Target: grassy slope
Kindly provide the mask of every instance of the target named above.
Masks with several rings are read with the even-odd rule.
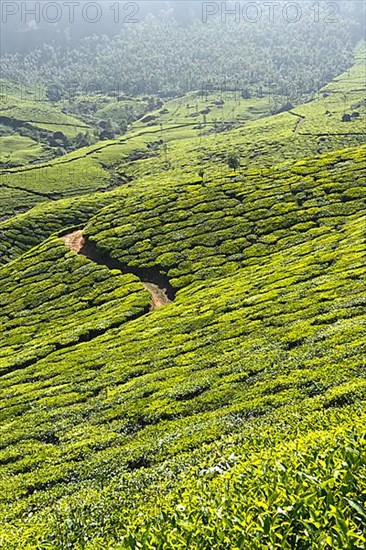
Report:
[[[105,331],[112,326],[117,326],[126,320],[144,312],[149,306],[149,301],[143,290],[141,283],[132,276],[120,276],[118,271],[114,272],[69,252],[61,240],[54,237],[2,269],[1,322],[2,331],[0,363],[7,372],[53,351],[90,338],[92,334]]]
[[[365,204],[364,180],[366,175],[364,158],[365,146],[279,166],[216,179],[210,182],[181,186],[171,186],[169,190],[157,191],[152,195],[150,187],[101,209],[86,227],[85,232],[99,247],[126,264],[140,268],[158,266],[165,271],[174,287],[179,289],[193,282],[233,274],[245,266],[266,263],[272,252],[282,252],[301,243],[341,228],[349,216],[361,212]]]
[[[33,136],[45,129],[48,133],[61,132],[69,139],[75,138],[78,133],[92,131],[91,127],[79,119],[64,113],[61,106],[53,105],[44,98],[44,91],[41,87],[33,89],[13,84],[1,79],[0,84],[1,91],[0,98],[0,116],[11,120],[16,124],[26,123],[29,135],[25,137],[19,134],[17,130],[5,125],[2,126],[2,134],[0,138],[1,155],[0,162],[9,163],[14,166],[20,166],[35,162],[45,162],[55,156],[55,150],[48,146],[46,141],[42,144]]]
[[[10,135],[8,136],[2,136],[0,139],[1,151],[0,162],[5,162],[10,159],[16,164],[28,163],[28,162],[42,158],[43,152],[42,147],[30,138],[17,135]]]
[[[2,514],[6,523],[0,541],[4,548],[137,548],[218,548],[310,548],[363,548],[365,456],[364,424],[365,372],[365,222],[365,176],[363,136],[339,136],[332,125],[326,127],[324,102],[329,96],[295,110],[306,119],[296,133],[296,116],[286,113],[258,121],[228,133],[184,140],[177,129],[171,132],[168,153],[121,165],[120,170],[134,179],[130,184],[106,193],[48,203],[2,223],[3,258],[10,259],[28,248],[23,232],[33,233],[32,246],[66,226],[86,225],[85,232],[103,248],[132,266],[154,265],[165,271],[178,291],[175,303],[148,313],[148,297],[136,280],[118,276],[68,252],[55,236],[0,269],[0,278],[7,283],[1,295],[5,339],[1,345],[1,449],[0,453]],[[138,135],[127,151],[122,143],[107,147],[89,158],[113,166],[144,142]],[[233,174],[225,165],[225,155],[234,149],[242,155],[242,168]],[[313,133],[334,133],[327,145],[306,134],[307,123]],[[341,116],[344,108],[336,99],[332,105],[334,116]],[[121,285],[111,295],[103,291],[121,279]],[[132,300],[139,317],[125,322],[131,314]],[[332,85],[350,87],[347,77]],[[360,96],[351,86],[350,103]],[[205,164],[204,182],[196,173]],[[282,160],[305,157],[295,163]]]
[[[351,215],[337,232],[325,229],[311,239],[284,252],[273,252],[262,267],[255,265],[244,268],[236,275],[189,286],[179,293],[175,303],[82,344],[54,352],[49,348],[47,358],[2,376],[4,414],[3,429],[3,494],[9,519],[15,514],[24,513],[81,486],[98,491],[98,485],[140,469],[193,449],[226,433],[250,426],[258,418],[284,415],[287,408],[309,412],[354,402],[365,395],[364,367],[365,315],[364,311],[365,263],[364,219],[360,211]],[[27,322],[31,326],[34,313],[27,308]],[[41,334],[48,345],[51,338]],[[42,256],[45,245],[36,252]],[[19,499],[12,504],[13,494]]]
[[[235,130],[207,136],[207,131],[212,129],[212,118],[220,119],[218,106],[212,107],[215,100],[221,99],[221,94],[209,96],[208,103],[198,97],[198,112],[209,103],[213,110],[207,117],[207,126],[204,126],[204,114],[192,119],[188,116],[197,110],[191,96],[165,104],[170,113],[161,115],[160,111],[152,112],[157,118],[155,125],[136,123],[128,133],[117,140],[101,143],[82,149],[40,166],[9,170],[0,175],[0,216],[9,216],[15,213],[17,208],[22,208],[47,200],[54,200],[72,195],[107,189],[121,184],[126,175],[139,180],[139,185],[144,184],[155,187],[157,174],[161,185],[168,185],[178,178],[181,183],[192,181],[192,175],[196,180],[198,170],[202,168],[214,177],[219,173],[227,173],[226,156],[234,151],[240,153],[243,169],[259,166],[269,166],[287,159],[299,158],[356,145],[365,141],[364,127],[366,115],[365,106],[357,108],[361,116],[348,123],[341,123],[342,115],[364,99],[361,81],[364,68],[364,51],[359,48],[354,67],[331,84],[334,93],[327,97],[320,94],[310,103],[296,109],[295,113],[305,116],[305,123],[298,129],[298,116],[288,112],[252,121],[251,118],[261,116],[265,113],[265,105],[256,112],[255,107],[258,100],[241,100],[240,105],[231,92],[224,95],[224,119],[235,120],[232,110],[235,106],[241,118],[249,118],[248,122]],[[169,145],[164,153],[160,147],[160,163],[156,158],[156,150],[151,150],[148,145],[162,139]],[[151,157],[138,162],[130,162],[137,150]],[[9,199],[9,188],[16,189],[13,200]]]
[[[37,128],[49,130],[53,132],[60,131],[70,138],[74,137],[81,131],[91,130],[91,127],[74,117],[66,114],[57,106],[53,105],[46,100],[44,90],[40,87],[33,87],[18,86],[3,80],[4,81],[0,81],[1,91],[1,101],[0,116],[2,116],[33,125]]]

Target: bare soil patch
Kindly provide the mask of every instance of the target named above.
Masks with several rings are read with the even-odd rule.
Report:
[[[171,286],[167,278],[159,272],[157,268],[142,269],[130,268],[120,262],[100,253],[95,244],[87,240],[83,234],[82,230],[76,230],[61,237],[67,247],[74,252],[83,255],[89,259],[101,265],[105,265],[110,269],[119,269],[123,274],[131,273],[139,277],[145,289],[151,294],[152,300],[152,309],[157,309],[173,301],[175,294],[174,290]]]

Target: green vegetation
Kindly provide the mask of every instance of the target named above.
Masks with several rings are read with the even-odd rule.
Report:
[[[0,165],[4,168],[8,168],[41,162],[64,154],[69,151],[94,141],[92,128],[77,118],[67,115],[62,105],[56,106],[47,101],[42,85],[36,88],[26,87],[1,79],[0,84],[1,93],[0,97],[1,101],[0,112],[0,145],[2,153],[0,159]],[[85,143],[79,144],[81,135],[84,136]]]
[[[17,135],[11,135],[7,136],[0,137],[1,147],[0,164],[12,164],[17,165],[30,162],[42,158],[43,153],[42,149],[35,141],[30,138]]]
[[[193,458],[185,454],[227,434],[250,430],[259,441],[258,453],[269,444],[264,434],[258,435],[256,426],[287,421],[295,430],[300,416],[359,402],[366,390],[363,367],[365,324],[364,282],[365,278],[364,200],[358,204],[358,198],[344,203],[352,206],[348,215],[326,217],[331,210],[331,202],[324,204],[324,221],[317,228],[305,221],[296,229],[304,237],[264,258],[262,267],[257,261],[231,275],[190,284],[179,292],[173,304],[112,329],[83,343],[83,326],[70,337],[67,325],[59,328],[58,341],[67,343],[67,347],[55,351],[46,328],[24,353],[18,353],[16,366],[5,358],[4,367],[8,373],[2,377],[2,399],[8,415],[3,421],[3,484],[4,512],[10,524],[32,512],[26,532],[32,542],[48,540],[51,546],[55,523],[74,544],[81,545],[89,520],[94,526],[99,509],[85,503],[85,509],[76,504],[91,490],[93,501],[98,493],[104,507],[105,484],[113,488],[111,505],[122,484],[130,488],[125,496],[124,490],[114,510],[116,517],[104,535],[114,541],[124,532],[123,520],[137,491],[160,478],[159,464],[163,463],[164,476],[170,479],[172,466],[163,462],[170,457],[187,468]],[[32,270],[36,279],[42,280],[42,258],[62,254],[61,242],[53,240],[19,259],[34,265],[32,254],[40,257]],[[306,461],[305,475],[309,475],[317,465],[317,456],[334,444],[330,434],[324,436],[324,447],[312,436],[315,447],[312,464],[305,453],[295,460]],[[362,537],[357,526],[361,495],[356,491],[356,508],[348,504],[341,517],[350,523],[361,548]],[[49,515],[59,497],[75,492],[75,507],[61,503],[53,524],[49,525]],[[7,272],[11,290],[12,273],[26,274],[15,261],[3,268],[2,279]],[[31,328],[39,318],[22,297],[23,312]],[[289,464],[289,476],[293,468],[302,470],[282,449],[272,457]],[[169,529],[171,515],[175,509],[174,492],[166,520],[167,527],[157,518],[157,530]],[[45,290],[36,300],[42,312],[51,298]],[[131,523],[132,536],[139,539],[141,517],[137,515],[136,524]],[[204,448],[196,459],[199,465],[209,459],[211,449]],[[336,441],[339,457],[350,452],[341,439]],[[83,281],[75,271],[72,278],[77,289],[83,289]],[[337,468],[328,462],[323,475],[327,476]],[[207,537],[206,523],[200,521],[202,536]],[[22,331],[20,344],[32,333]],[[217,462],[228,458],[223,440],[223,454]],[[344,490],[354,493],[350,480]],[[330,515],[334,505],[330,502],[325,506]],[[341,161],[355,157],[355,153],[348,153]],[[329,186],[334,189],[337,180],[335,175]],[[64,268],[65,264],[57,262],[54,269]],[[11,548],[11,538],[5,538],[6,544]],[[91,262],[79,260],[86,268]],[[74,319],[84,318],[82,310]],[[19,311],[11,325],[23,314]],[[71,262],[76,255],[67,252]],[[319,535],[315,522],[314,538]],[[60,282],[66,280],[61,270]],[[66,306],[60,314],[68,315]],[[295,416],[292,422],[287,409]]]
[[[61,240],[53,238],[2,269],[1,326],[7,339],[0,341],[1,351],[0,372],[8,372],[33,362],[55,350],[77,343],[106,330],[112,326],[118,326],[128,319],[142,313],[150,304],[141,286],[133,276],[120,276],[119,272],[110,271],[68,251]]]
[[[365,548],[366,458],[365,437],[366,353],[366,216],[365,107],[361,77],[365,60],[360,46],[354,66],[325,86],[313,100],[273,114],[273,104],[266,109],[261,98],[240,99],[229,92],[203,95],[198,91],[158,104],[150,102],[149,114],[133,122],[125,135],[85,147],[39,165],[9,168],[2,173],[0,223],[0,518],[0,547],[7,550],[204,549],[361,549]],[[173,302],[152,310],[150,297],[137,274],[147,272],[166,277],[176,292]],[[89,258],[70,250],[62,237],[79,228],[93,251]],[[110,120],[123,114],[111,104],[101,107]],[[226,107],[231,128],[216,114]],[[124,270],[108,269],[113,260]],[[234,105],[238,117],[229,117]]]
[[[110,97],[104,94],[81,96],[55,101],[50,100],[47,87],[43,85],[34,88],[2,80],[0,84],[1,93],[0,120],[0,143],[1,149],[0,164],[1,168],[12,168],[29,164],[35,164],[65,155],[70,152],[92,144],[97,141],[111,139],[126,132],[128,125],[140,118],[147,112],[162,103],[151,97],[143,99],[135,98]]]
[[[365,142],[364,126],[366,113],[361,79],[365,62],[365,49],[360,46],[357,51],[355,66],[329,85],[333,91],[324,97],[322,91],[309,103],[296,107],[297,116],[288,112],[272,116],[263,117],[265,111],[254,112],[255,101],[239,101],[238,96],[229,92],[225,94],[211,93],[206,101],[199,91],[195,96],[198,103],[199,117],[192,120],[190,116],[195,110],[195,101],[192,95],[164,104],[169,113],[161,114],[161,108],[151,111],[152,121],[134,123],[127,135],[83,148],[45,164],[9,170],[0,175],[0,216],[10,216],[20,209],[48,200],[119,187],[135,187],[137,179],[140,185],[155,188],[158,177],[160,187],[169,186],[176,181],[179,185],[197,180],[198,171],[203,168],[205,172],[205,179],[215,179],[228,173],[227,158],[233,153],[239,156],[242,169],[274,165],[283,161],[354,146]],[[214,133],[217,107],[214,102],[223,99],[226,111],[223,120],[233,120],[233,129]],[[359,115],[348,123],[341,120],[344,113],[354,112],[357,107]],[[242,120],[249,120],[244,124],[235,123],[230,113],[235,106]],[[211,105],[212,111],[207,115],[200,113],[202,105]],[[305,120],[299,125],[302,115]]]
[[[174,288],[183,288],[194,281],[233,274],[238,270],[253,263],[257,266],[263,262],[267,262],[272,253],[287,250],[291,247],[332,233],[336,227],[339,236],[343,224],[353,215],[362,211],[365,205],[365,189],[366,165],[364,160],[366,147],[353,151],[339,152],[315,159],[311,159],[277,167],[274,174],[273,168],[241,174],[236,177],[224,180],[171,188],[151,195],[151,189],[147,189],[142,193],[129,194],[127,198],[112,204],[99,212],[86,227],[84,232],[97,246],[125,264],[142,268],[160,266],[167,274]]]
[[[16,258],[23,253],[40,243],[52,234],[64,230],[69,227],[82,226],[99,210],[115,200],[119,193],[113,192],[106,193],[96,193],[90,196],[59,200],[42,203],[25,213],[16,216],[0,223],[1,238],[0,243],[0,266]]]
[[[311,2],[303,2],[303,14],[298,23],[290,24],[281,14],[281,5],[275,18],[269,16],[269,11],[262,2],[263,15],[258,25],[253,23],[253,15],[238,21],[229,16],[225,24],[219,14],[215,17],[202,18],[202,5],[197,19],[189,25],[179,24],[173,16],[167,13],[158,18],[150,17],[139,19],[139,24],[128,24],[119,26],[120,34],[111,38],[104,36],[91,36],[82,41],[79,47],[67,49],[48,44],[24,56],[14,55],[3,55],[1,68],[5,78],[33,85],[34,73],[44,85],[52,85],[62,98],[85,93],[85,89],[114,94],[120,89],[123,93],[160,94],[171,97],[190,91],[218,87],[236,88],[255,96],[274,93],[297,100],[318,89],[348,67],[352,61],[352,46],[363,37],[362,29],[357,28],[357,20],[362,21],[362,12],[356,17],[347,15],[347,5],[342,5],[337,24],[329,24],[326,11],[319,21],[315,20]],[[132,49],[135,55],[129,55]]]
[[[82,504],[74,499],[63,502],[52,518],[55,533],[65,546],[75,544],[84,535],[85,542],[95,538],[91,544],[86,543],[86,547],[103,549],[108,533],[121,532],[121,542],[114,548],[186,548],[188,543],[194,549],[222,548],[234,545],[238,548],[295,548],[314,544],[317,548],[344,547],[362,548],[365,540],[362,530],[365,514],[362,504],[363,496],[359,484],[363,485],[365,443],[363,426],[364,414],[348,407],[343,413],[315,413],[303,423],[308,427],[312,420],[320,429],[300,434],[292,431],[293,414],[285,425],[274,421],[270,427],[262,423],[253,423],[252,429],[237,441],[229,439],[204,448],[204,452],[192,462],[199,462],[182,475],[175,463],[160,469],[160,479],[149,478],[152,491],[158,488],[158,496],[142,503],[135,493],[132,512],[124,508],[124,498],[129,492],[129,484],[105,488],[102,493],[84,493]],[[60,527],[57,521],[62,514],[68,514],[68,524]],[[176,475],[176,485],[172,491],[170,478]],[[256,430],[264,432],[262,436],[254,435]],[[289,439],[290,434],[295,436],[295,441]],[[228,452],[234,449],[239,455]]]

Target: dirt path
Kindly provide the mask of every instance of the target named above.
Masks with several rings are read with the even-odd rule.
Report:
[[[85,244],[85,239],[83,235],[81,230],[80,230],[69,233],[63,236],[62,239],[67,247],[71,250],[77,253],[81,253],[83,248]]]
[[[141,282],[146,290],[149,291],[152,297],[152,309],[157,309],[171,302],[167,295],[166,289],[159,288],[156,284],[149,282]]]
[[[305,121],[305,117],[296,113],[292,111],[289,111],[290,114],[298,118],[297,122],[293,131],[296,133],[300,130]]]
[[[67,247],[74,252],[81,254],[100,265],[104,265],[113,269],[118,269],[125,274],[129,272],[138,275],[145,289],[151,294],[152,300],[152,309],[157,309],[168,304],[172,301],[169,296],[169,290],[166,284],[166,288],[161,280],[142,280],[147,278],[145,277],[142,279],[140,275],[135,273],[115,260],[107,259],[103,259],[97,251],[95,246],[87,242],[81,230],[76,230],[61,237]]]

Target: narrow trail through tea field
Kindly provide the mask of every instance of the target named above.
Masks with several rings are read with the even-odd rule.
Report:
[[[288,111],[289,113],[290,114],[298,118],[298,119],[294,128],[294,133],[298,133],[305,121],[305,117],[296,113],[292,111]]]
[[[77,230],[66,234],[61,237],[67,247],[71,250],[86,257],[90,260],[100,265],[104,265],[110,269],[116,269],[120,271],[124,274],[131,273],[138,277],[141,281],[145,289],[151,294],[152,300],[152,309],[157,309],[173,301],[175,297],[175,292],[167,277],[159,272],[158,268],[132,268],[116,260],[105,254],[101,253],[93,242],[89,240],[83,235],[82,230]]]

